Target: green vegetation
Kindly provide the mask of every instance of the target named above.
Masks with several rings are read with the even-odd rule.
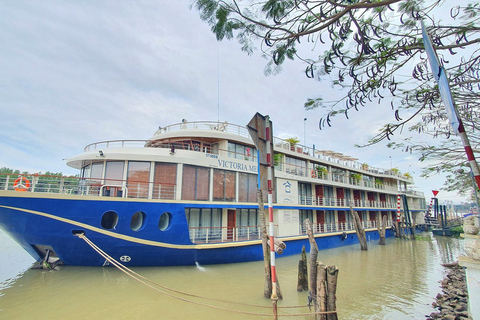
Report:
[[[292,138],[288,138],[284,140],[287,141],[289,143],[291,147],[293,147],[301,141],[296,137],[290,137]]]
[[[362,179],[362,175],[358,173],[351,173],[350,176],[352,179],[357,180],[358,180]]]
[[[458,227],[454,227],[450,228],[451,233],[452,231],[452,236],[456,237],[460,237],[460,234],[464,233],[463,228],[462,226],[456,226]]]
[[[279,166],[279,164],[280,166],[283,160],[283,154],[275,153],[273,157],[273,163],[275,167]]]

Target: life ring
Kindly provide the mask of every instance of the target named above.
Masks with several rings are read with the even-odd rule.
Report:
[[[315,170],[311,170],[311,176],[312,178],[316,178],[316,171]]]
[[[30,187],[30,182],[27,178],[23,177],[19,177],[14,181],[13,188],[17,191],[27,191]]]

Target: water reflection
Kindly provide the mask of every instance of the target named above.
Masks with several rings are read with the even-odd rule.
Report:
[[[337,303],[340,319],[422,319],[433,311],[431,304],[439,291],[439,282],[446,272],[440,264],[455,261],[462,250],[462,240],[434,236],[431,240],[416,240],[388,239],[386,247],[369,241],[369,249],[366,253],[356,246],[320,251],[319,260],[328,265],[337,265],[340,270],[339,275]],[[114,268],[63,267],[60,271],[29,270],[22,274],[16,275],[9,280],[7,285],[0,286],[0,319],[34,319],[43,310],[48,310],[56,317],[64,317],[70,319],[103,319],[107,318],[130,319],[150,319],[154,318],[171,319],[239,319],[258,318],[235,312],[209,308],[177,299],[146,287]],[[263,261],[240,264],[201,266],[202,270],[194,266],[186,267],[138,268],[133,269],[153,281],[174,289],[206,297],[211,297],[271,307],[271,301],[263,298]],[[284,297],[278,306],[306,305],[308,292],[296,292],[298,262],[300,255],[277,259],[277,268]],[[233,305],[190,297],[183,298],[230,309],[259,313],[270,313],[270,309]],[[282,309],[280,313],[310,312],[307,309]],[[312,319],[311,315],[294,319]]]

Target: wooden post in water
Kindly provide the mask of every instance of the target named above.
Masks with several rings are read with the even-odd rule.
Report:
[[[299,260],[298,271],[297,291],[307,291],[308,289],[308,280],[307,263],[306,250],[304,245],[302,248],[301,259]]]
[[[308,218],[304,222],[310,243],[310,269],[309,279],[310,285],[310,295],[315,304],[315,312],[336,311],[336,292],[338,272],[338,267],[334,266],[327,267],[320,261],[317,262],[318,251],[318,247],[314,237],[311,223]],[[326,314],[321,314],[317,315],[316,319],[325,320],[329,319],[336,320],[337,318],[336,313],[328,314],[328,318]]]
[[[386,243],[386,229],[387,217],[385,216],[383,216],[381,220],[381,213],[377,211],[376,216],[377,228],[379,235],[379,245],[385,245]]]
[[[310,261],[309,274],[310,294],[313,301],[316,301],[317,277],[317,265],[318,247],[314,237],[312,228],[310,220],[306,219],[304,223],[309,240],[310,244]]]
[[[364,228],[363,227],[357,212],[353,210],[353,206],[350,202],[350,211],[352,215],[354,220],[354,224],[357,236],[361,246],[361,250],[368,250],[366,237]]]
[[[416,226],[415,221],[414,213],[412,210],[411,215],[411,238],[412,240],[416,240],[416,235],[415,230]]]
[[[315,312],[327,312],[327,280],[326,265],[319,263],[317,263],[316,268],[317,279],[316,286],[317,298],[316,296]],[[326,314],[318,314],[316,317],[317,320],[327,320]]]
[[[336,311],[336,294],[338,274],[339,270],[337,266],[328,266],[326,269],[327,296],[327,311]],[[338,318],[336,313],[326,315],[328,320],[337,320]]]

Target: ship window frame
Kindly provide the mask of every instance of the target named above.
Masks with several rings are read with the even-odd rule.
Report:
[[[166,211],[167,212],[163,212],[159,217],[159,220],[158,227],[160,231],[167,231],[170,227],[172,223],[172,215],[170,212]],[[162,220],[162,217],[167,217],[166,221],[165,223],[165,218],[163,222]]]
[[[130,226],[131,230],[136,232],[140,231],[145,227],[146,221],[146,217],[147,217],[145,212],[138,210],[140,211],[137,211],[133,214],[131,219]]]
[[[101,223],[102,228],[109,230],[114,230],[118,224],[119,218],[118,214],[116,211],[112,210],[108,210],[102,214]]]

